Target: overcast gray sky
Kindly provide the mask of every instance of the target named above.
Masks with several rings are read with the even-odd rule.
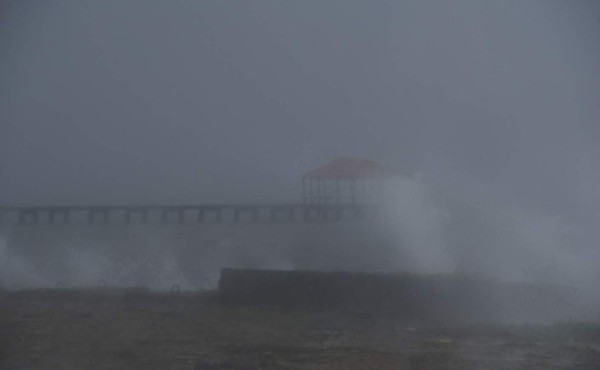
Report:
[[[7,204],[214,202],[298,200],[300,174],[339,156],[367,157],[410,174],[419,173],[433,183],[464,189],[482,189],[491,197],[546,210],[595,215],[600,199],[600,42],[600,6],[594,1],[513,0],[503,1],[326,1],[165,1],[3,0],[0,4],[0,202]]]

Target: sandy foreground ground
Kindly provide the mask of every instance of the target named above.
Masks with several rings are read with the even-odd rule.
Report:
[[[141,290],[104,289],[82,290],[35,290],[0,293],[0,369],[179,369],[200,370],[223,369],[551,369],[600,369],[600,325],[587,323],[560,323],[549,325],[505,325],[490,323],[456,325],[406,322],[398,318],[372,316],[361,312],[338,312],[311,310],[292,310],[273,307],[231,307],[218,304],[213,293],[152,293]]]

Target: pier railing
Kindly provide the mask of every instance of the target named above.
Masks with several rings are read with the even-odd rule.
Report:
[[[207,205],[160,205],[66,206],[44,206],[0,207],[0,225],[40,225],[85,224],[103,225],[112,224],[177,224],[210,223],[282,223],[305,222],[336,222],[363,219],[377,212],[375,207],[370,205],[348,204],[245,204],[238,205],[228,204],[209,204]]]

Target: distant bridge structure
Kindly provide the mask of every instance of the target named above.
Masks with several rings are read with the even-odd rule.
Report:
[[[384,184],[398,178],[398,173],[367,159],[341,158],[332,161],[305,174],[302,178],[302,203],[278,204],[201,204],[179,205],[85,205],[63,206],[20,206],[0,207],[0,225],[40,225],[85,224],[101,225],[116,224],[169,224],[236,223],[246,222],[257,223],[334,222],[365,219],[379,214],[380,205],[385,197]]]
[[[374,206],[354,204],[284,204],[256,205],[213,204],[209,205],[149,205],[145,206],[129,205],[95,206],[37,206],[15,207],[0,207],[0,224],[5,226],[80,224],[106,225],[113,224],[167,224],[222,223],[276,223],[321,222],[335,222],[364,219],[376,211]]]

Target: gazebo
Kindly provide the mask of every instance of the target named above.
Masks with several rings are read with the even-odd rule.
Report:
[[[399,173],[370,160],[357,158],[338,158],[303,175],[302,181],[303,199],[304,204],[372,204],[380,202],[384,196],[387,184],[399,178]]]

